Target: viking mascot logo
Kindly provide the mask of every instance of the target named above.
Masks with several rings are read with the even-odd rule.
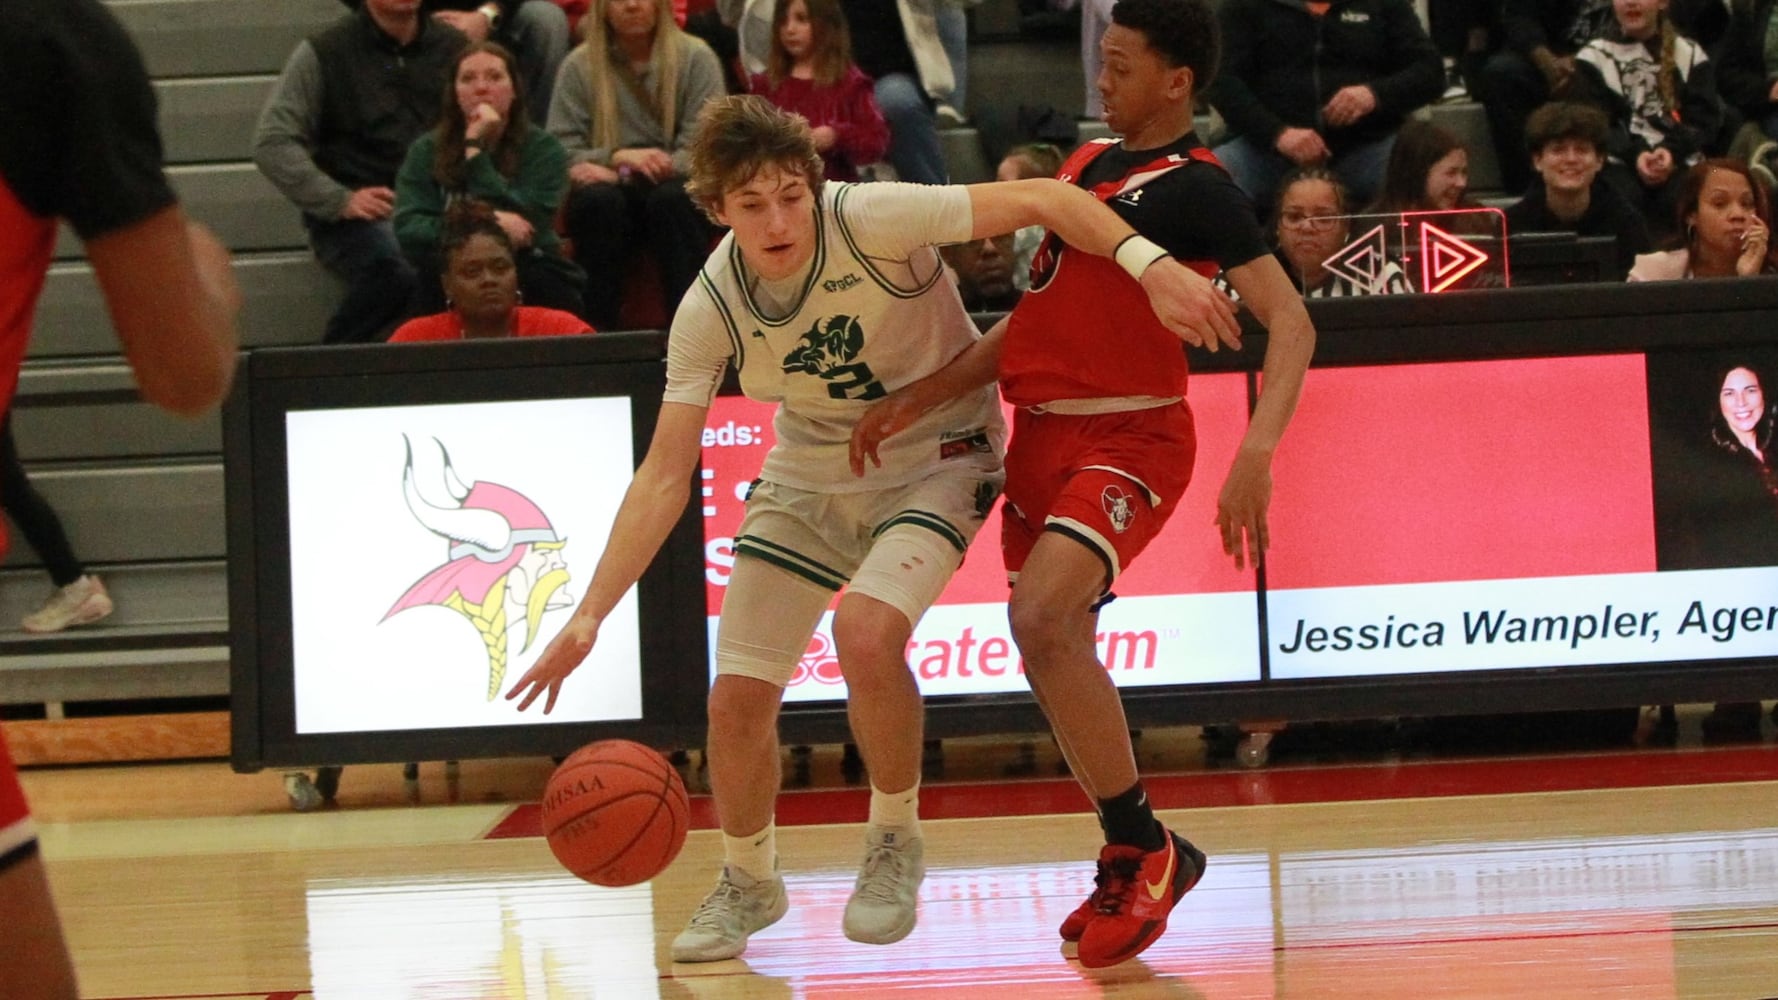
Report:
[[[454,471],[448,452],[435,438],[444,461],[440,486],[445,495],[428,497],[416,482],[412,446],[404,436],[407,452],[402,484],[407,506],[422,526],[448,541],[448,560],[416,581],[387,612],[383,620],[411,607],[439,605],[464,615],[481,634],[489,661],[488,701],[495,699],[507,668],[509,631],[524,623],[523,653],[537,638],[543,613],[572,606],[570,596],[561,590],[571,577],[561,554],[566,544],[534,501],[503,485],[478,481],[466,488]]]

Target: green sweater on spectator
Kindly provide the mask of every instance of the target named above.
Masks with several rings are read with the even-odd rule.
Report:
[[[467,161],[464,188],[458,191],[445,190],[433,173],[438,133],[429,131],[412,144],[396,179],[395,232],[403,250],[411,256],[437,254],[445,211],[458,198],[467,197],[486,202],[494,208],[520,214],[534,226],[533,247],[544,253],[556,253],[560,242],[555,230],[555,216],[567,193],[567,155],[560,142],[539,127],[528,128],[515,175],[509,179],[497,170],[492,152],[487,150]]]

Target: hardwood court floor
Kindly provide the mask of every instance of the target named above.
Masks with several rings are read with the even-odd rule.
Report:
[[[970,783],[931,782],[925,801],[948,818],[929,820],[921,924],[905,942],[880,949],[846,942],[838,928],[860,847],[856,825],[786,824],[779,836],[793,907],[783,922],[755,936],[742,961],[673,966],[666,946],[709,885],[721,854],[715,831],[694,830],[680,859],[652,884],[622,891],[590,887],[563,873],[536,836],[487,836],[525,831],[522,804],[536,797],[548,762],[465,762],[456,805],[447,803],[436,765],[426,765],[418,805],[406,805],[395,766],[348,770],[340,810],[291,815],[274,775],[232,776],[220,763],[34,770],[26,776],[86,997],[793,998],[908,996],[1055,998],[1635,997],[1746,998],[1778,996],[1778,748],[1768,739],[1748,746],[1472,760],[1377,760],[1232,772],[1187,765],[1157,782],[1169,807],[1190,796],[1222,804],[1162,813],[1212,855],[1207,877],[1175,913],[1170,931],[1139,961],[1094,973],[1062,958],[1053,928],[1088,890],[1097,828],[1041,754],[1036,776],[999,779],[1006,748],[965,747],[947,757]],[[817,755],[813,790],[787,793],[782,816],[861,817],[863,795],[825,774],[835,763]],[[1144,767],[1192,751],[1144,741]],[[1585,788],[1563,775],[1590,774],[1615,787]]]

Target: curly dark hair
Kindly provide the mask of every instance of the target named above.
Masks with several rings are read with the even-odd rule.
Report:
[[[487,236],[506,249],[509,255],[516,255],[509,236],[496,220],[492,206],[474,199],[461,199],[446,211],[441,232],[439,261],[443,269],[448,272],[452,258],[475,236]]]
[[[1118,0],[1111,10],[1112,23],[1141,33],[1150,47],[1163,57],[1171,67],[1186,67],[1192,71],[1192,93],[1201,94],[1209,87],[1217,72],[1220,59],[1220,37],[1215,12],[1209,0]]]

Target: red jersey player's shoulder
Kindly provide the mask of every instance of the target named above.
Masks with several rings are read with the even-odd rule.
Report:
[[[1109,204],[1133,228],[1183,260],[1214,260],[1226,271],[1270,253],[1251,200],[1218,163],[1197,157],[1188,157],[1178,166],[1142,183],[1140,187],[1110,199]]]

